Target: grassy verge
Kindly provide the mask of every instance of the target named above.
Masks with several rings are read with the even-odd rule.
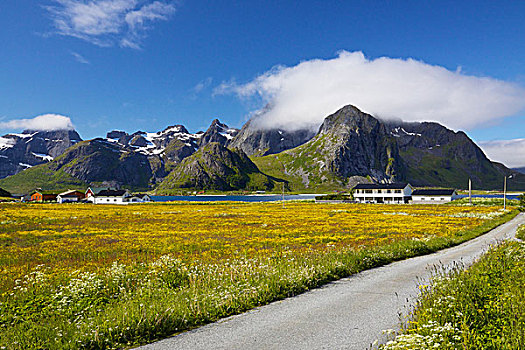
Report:
[[[517,230],[516,236],[518,239],[525,240],[525,225],[520,225]]]
[[[381,348],[385,350],[408,349],[525,349],[525,292],[523,288],[525,284],[525,243],[512,241],[493,248],[475,264],[467,270],[458,267],[452,272],[440,272],[435,276],[431,287],[422,286],[423,291],[409,328]]]
[[[413,238],[360,249],[344,248],[295,252],[284,249],[266,257],[242,258],[220,263],[185,263],[167,255],[153,261],[126,265],[116,262],[110,267],[94,272],[73,271],[66,275],[56,275],[42,266],[16,282],[14,289],[1,295],[0,312],[0,348],[13,349],[74,349],[78,348],[99,349],[121,348],[146,343],[277,300],[298,294],[326,283],[368,269],[410,257],[429,253],[458,244],[482,234],[514,217],[518,211],[513,211],[484,222],[481,226],[446,237],[436,237],[425,239]]]
[[[476,197],[472,199],[472,205],[476,206],[499,206],[503,207],[504,203],[503,198],[480,198]],[[445,204],[450,205],[456,206],[461,205],[466,205],[464,206],[470,205],[468,198],[461,198]],[[519,200],[507,199],[505,204],[508,206],[519,206]]]

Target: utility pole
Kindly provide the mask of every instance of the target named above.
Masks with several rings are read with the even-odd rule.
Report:
[[[506,191],[507,183],[506,185],[507,181],[507,177],[505,174],[504,181],[504,211],[506,208]]]
[[[470,177],[469,180],[469,205],[472,205],[472,185]]]

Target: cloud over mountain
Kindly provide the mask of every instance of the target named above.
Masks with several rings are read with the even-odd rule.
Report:
[[[499,140],[478,142],[480,146],[491,160],[501,162],[507,166],[512,168],[525,167],[525,139],[513,139],[509,140]]]
[[[50,14],[57,33],[61,35],[70,36],[85,40],[99,46],[111,46],[116,45],[139,49],[147,31],[153,22],[161,20],[167,20],[175,11],[175,7],[172,3],[163,1],[115,0],[53,0],[55,5],[46,7]]]
[[[319,126],[324,117],[345,105],[352,104],[364,111],[382,118],[400,118],[407,121],[436,121],[453,128],[467,129],[492,122],[517,113],[525,108],[525,89],[515,84],[493,78],[472,76],[412,59],[400,59],[385,57],[374,59],[367,59],[362,52],[353,52],[341,51],[335,59],[312,59],[291,67],[277,66],[247,83],[225,82],[215,89],[215,94],[235,94],[241,98],[260,98],[266,108],[257,112],[259,123],[264,127],[277,127],[295,129],[307,126]]]
[[[31,119],[18,119],[2,122],[0,122],[0,129],[12,130],[17,129],[24,129],[40,131],[68,130],[73,130],[74,126],[69,117],[64,116],[55,114],[44,114]]]

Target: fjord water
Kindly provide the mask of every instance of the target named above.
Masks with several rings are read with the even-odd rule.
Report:
[[[219,201],[229,201],[252,202],[265,202],[278,201],[282,200],[283,196],[281,195],[197,195],[195,196],[151,196],[152,200],[156,202],[179,201],[202,201],[206,202]],[[283,200],[312,200],[315,198],[316,194],[303,194],[299,195],[285,195]]]

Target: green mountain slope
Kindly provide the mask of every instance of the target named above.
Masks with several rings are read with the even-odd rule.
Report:
[[[35,166],[17,174],[0,180],[0,186],[13,194],[26,194],[37,188],[42,188],[48,190],[65,190],[75,188],[84,188],[88,186],[85,182],[74,177],[61,170],[57,170],[51,169],[49,163]]]
[[[252,162],[245,153],[237,149],[231,150],[226,148],[218,143],[212,142],[202,147],[193,155],[185,159],[178,165],[171,172],[159,185],[155,192],[159,194],[169,194],[178,193],[178,189],[209,190],[227,191],[243,189],[246,190],[271,190],[274,186],[274,181],[268,176],[260,172],[256,165]]]

